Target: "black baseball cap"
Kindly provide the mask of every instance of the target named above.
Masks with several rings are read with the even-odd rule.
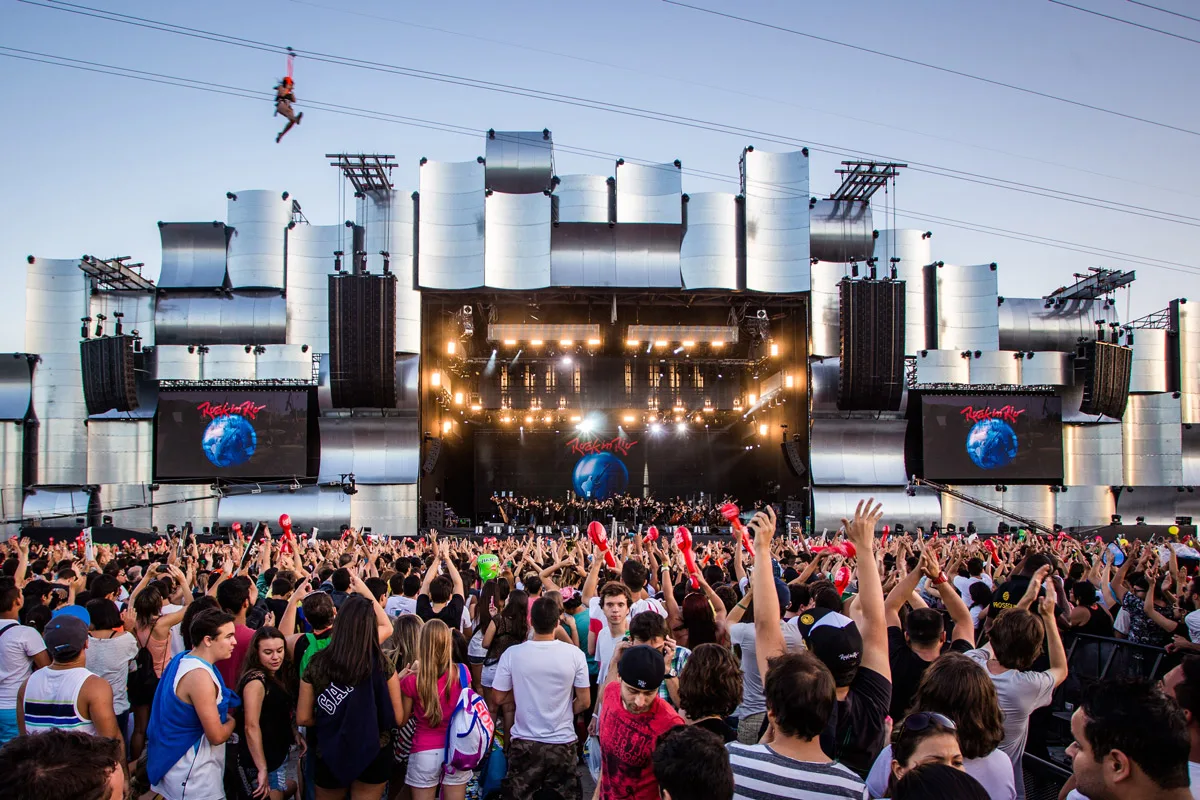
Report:
[[[830,609],[814,608],[806,611],[797,618],[797,625],[803,636],[808,649],[822,661],[832,671],[837,687],[850,686],[860,665],[863,648],[863,640],[855,622],[851,618]]]
[[[624,651],[621,655],[618,665],[618,673],[621,680],[632,687],[641,690],[657,690],[664,680],[666,671],[662,652],[648,645],[636,645]]]

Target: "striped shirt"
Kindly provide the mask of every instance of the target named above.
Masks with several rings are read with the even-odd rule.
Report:
[[[82,718],[76,702],[85,681],[94,674],[83,667],[63,670],[50,668],[39,669],[31,675],[26,684],[23,709],[26,731],[31,734],[44,732],[54,729],[74,730],[95,735],[96,731],[91,720]]]
[[[731,742],[727,746],[734,778],[734,800],[827,800],[838,798],[869,800],[870,796],[862,780],[848,768],[836,762],[824,763],[802,762],[777,754],[767,745],[745,745]]]

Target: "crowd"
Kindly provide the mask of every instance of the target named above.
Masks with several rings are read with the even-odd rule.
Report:
[[[187,538],[82,548],[9,541],[0,574],[0,792],[4,797],[107,800],[157,796],[170,800],[319,798],[582,798],[582,775],[592,772],[600,800],[746,800],[850,798],[1013,800],[1024,797],[1022,762],[1037,715],[1070,676],[1064,641],[1091,634],[1168,647],[1172,661],[1161,682],[1116,677],[1081,685],[1070,718],[1070,777],[1060,796],[1073,800],[1179,800],[1200,796],[1200,644],[1200,584],[1169,542],[1114,544],[1035,536],[923,538],[881,531],[882,508],[866,500],[833,538],[780,535],[771,507],[754,515],[745,538],[730,537],[691,549],[687,541],[520,536],[497,540],[377,539],[352,532],[333,542],[287,536],[209,545]]]
[[[547,498],[493,494],[491,501],[496,507],[493,521],[522,526],[543,526],[558,527],[584,525],[593,520],[605,522],[615,520],[632,528],[651,525],[662,526],[674,525],[724,527],[729,524],[721,515],[720,508],[732,499],[727,496],[719,501],[711,495],[694,498],[676,497],[668,500],[625,494],[615,494],[602,499],[590,499],[574,496],[561,500]],[[757,501],[752,509],[758,511],[764,504]]]

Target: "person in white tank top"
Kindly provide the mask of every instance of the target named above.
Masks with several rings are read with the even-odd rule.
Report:
[[[61,615],[52,619],[45,629],[44,640],[53,660],[50,666],[34,672],[19,690],[17,712],[18,728],[21,734],[35,734],[57,729],[72,730],[121,740],[114,710],[112,690],[107,681],[85,669],[88,633],[87,624],[76,616]]]

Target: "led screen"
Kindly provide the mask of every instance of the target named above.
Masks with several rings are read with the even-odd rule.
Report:
[[[922,398],[923,471],[926,478],[953,484],[1059,483],[1063,480],[1061,398],[1054,396],[1005,395],[927,395]]]

